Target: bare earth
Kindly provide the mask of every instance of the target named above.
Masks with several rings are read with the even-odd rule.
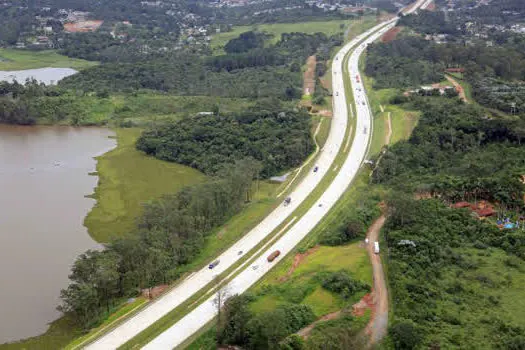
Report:
[[[315,89],[315,82],[316,84],[315,77],[316,57],[317,56],[313,55],[309,57],[308,58],[306,64],[307,64],[307,68],[303,76],[303,94],[306,95],[312,95]]]

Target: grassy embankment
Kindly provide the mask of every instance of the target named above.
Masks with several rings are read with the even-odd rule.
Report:
[[[390,144],[393,144],[401,140],[408,139],[412,131],[417,124],[420,113],[419,111],[409,111],[404,109],[397,105],[390,104],[390,100],[398,93],[398,89],[381,89],[377,90],[373,88],[374,83],[374,79],[362,73],[361,75],[367,94],[369,102],[374,118],[373,137],[369,153],[372,156],[376,156],[381,151],[382,147],[386,144],[389,131],[388,122],[388,118],[390,115],[391,125],[391,133]],[[359,62],[361,72],[363,72],[366,58],[366,52],[361,57]]]
[[[0,70],[4,70],[9,71],[42,68],[48,67],[57,68],[71,68],[79,70],[96,65],[97,63],[80,59],[76,59],[61,55],[52,50],[40,51],[35,51],[11,49],[0,49]]]

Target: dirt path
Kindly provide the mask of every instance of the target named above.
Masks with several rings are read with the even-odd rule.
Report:
[[[380,255],[374,253],[374,242],[379,240],[379,233],[385,222],[386,218],[383,214],[371,226],[366,234],[369,240],[367,248],[373,269],[373,297],[375,306],[373,314],[366,331],[370,336],[370,346],[380,341],[387,333],[389,304],[387,287],[381,261]]]
[[[388,112],[387,117],[387,125],[388,129],[386,135],[385,134],[385,139],[384,141],[385,145],[389,145],[391,140],[392,134],[392,127],[391,116],[391,112]]]
[[[308,57],[307,62],[306,61],[307,68],[303,75],[303,94],[306,95],[311,95],[314,93],[316,80],[315,79],[316,56],[314,55]]]
[[[469,103],[468,99],[467,99],[463,88],[455,79],[450,76],[446,74],[445,75],[446,79],[451,83],[452,83],[456,90],[459,94],[459,96],[465,103]]]
[[[316,324],[330,320],[335,319],[339,317],[341,313],[341,311],[337,311],[323,316],[311,324],[300,330],[296,333],[304,339],[307,339],[311,332],[314,328]]]

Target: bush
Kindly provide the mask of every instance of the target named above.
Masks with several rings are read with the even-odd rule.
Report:
[[[394,343],[395,349],[403,350],[407,350],[414,349],[421,342],[421,338],[414,324],[410,322],[398,322],[389,328],[389,333]]]
[[[356,292],[370,289],[370,286],[366,284],[359,281],[354,280],[347,271],[341,270],[337,272],[332,272],[321,275],[321,283],[324,288],[332,292],[341,295],[345,299],[347,299],[354,295]]]

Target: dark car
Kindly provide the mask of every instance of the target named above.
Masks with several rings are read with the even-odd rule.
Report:
[[[313,170],[313,172],[317,172],[318,170],[318,166],[315,166]]]
[[[217,266],[220,262],[220,260],[217,260],[215,261],[210,264],[209,265],[209,269],[212,269]]]

